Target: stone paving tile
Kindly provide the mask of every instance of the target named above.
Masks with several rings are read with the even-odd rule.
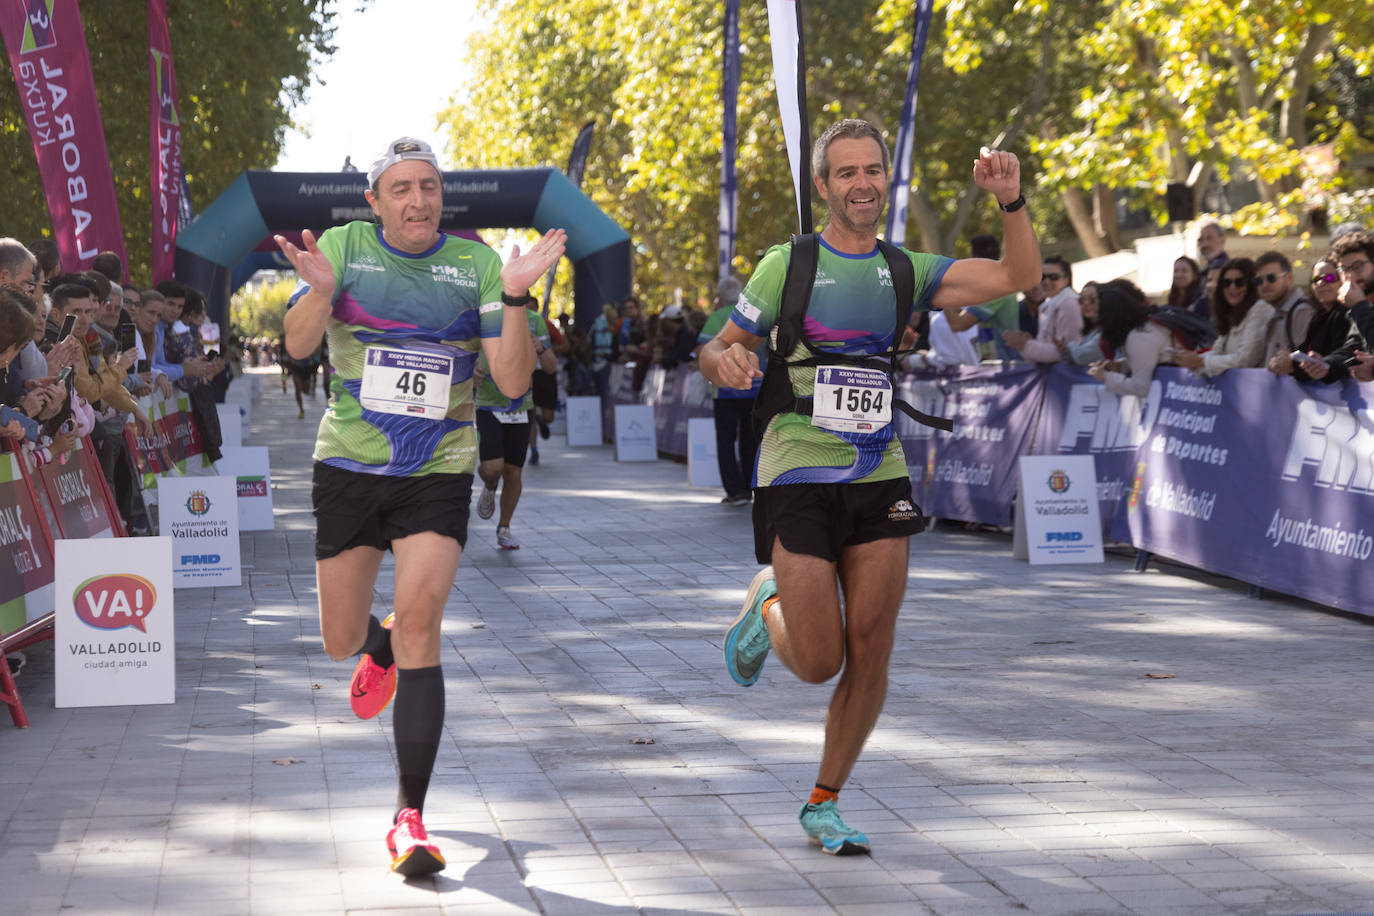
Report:
[[[498,552],[484,523],[475,523],[442,628],[448,714],[426,818],[450,865],[437,879],[404,882],[387,871],[382,841],[395,785],[390,717],[357,722],[345,697],[352,666],[323,656],[315,600],[308,456],[313,430],[269,384],[249,438],[269,444],[278,530],[243,535],[244,586],[178,592],[177,703],[147,708],[53,709],[51,646],[35,647],[21,682],[33,727],[0,731],[0,911],[28,913],[267,913],[660,914],[1130,914],[1200,916],[1374,911],[1374,728],[1359,690],[1367,669],[1367,623],[1280,598],[1253,601],[1237,583],[1178,568],[1134,574],[1128,554],[1112,550],[1102,567],[1031,568],[1011,560],[1008,537],[945,523],[913,541],[909,590],[898,626],[887,706],[841,800],[848,817],[875,840],[872,858],[828,858],[806,843],[795,816],[814,779],[829,687],[803,686],[774,661],[754,688],[740,691],[720,669],[720,637],[754,572],[748,514],[721,509],[717,493],[685,487],[685,467],[671,462],[616,464],[610,447],[568,449],[557,437],[545,443],[515,519],[523,550]],[[380,572],[373,609],[388,612],[394,568],[388,559]]]

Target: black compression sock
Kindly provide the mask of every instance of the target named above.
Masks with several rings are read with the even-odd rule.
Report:
[[[368,632],[363,645],[357,654],[368,654],[374,662],[384,668],[390,667],[395,662],[391,646],[391,631],[382,626],[375,615],[369,617]]]
[[[405,807],[422,811],[442,732],[445,707],[444,683],[441,665],[417,669],[398,669],[393,710],[393,731],[397,755],[398,775],[397,813]]]

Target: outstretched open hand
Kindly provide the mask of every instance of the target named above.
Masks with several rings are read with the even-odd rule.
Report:
[[[332,299],[335,283],[333,265],[319,248],[314,235],[310,230],[303,230],[302,235],[304,249],[297,247],[280,234],[273,237],[284,255],[288,258],[299,277],[310,286],[311,290]]]
[[[513,296],[523,295],[534,283],[554,265],[563,254],[566,245],[567,233],[561,229],[551,229],[529,251],[522,254],[518,246],[513,249],[511,257],[501,269],[502,286],[506,293]]]

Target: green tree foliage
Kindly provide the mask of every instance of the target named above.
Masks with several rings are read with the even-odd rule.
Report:
[[[1246,0],[1240,3],[1217,3],[1212,0],[1142,0],[1078,5],[967,0],[951,16],[950,45],[972,60],[986,44],[985,24],[994,10],[1010,33],[1023,34],[1051,15],[1049,7],[1077,7],[1081,14],[1072,35],[1072,55],[1082,63],[1082,82],[1069,94],[1070,114],[1042,120],[1033,147],[1043,157],[1045,185],[1063,192],[1076,228],[1090,253],[1104,253],[1119,243],[1103,220],[1103,191],[1127,189],[1163,223],[1165,185],[1194,179],[1195,200],[1200,204],[1212,174],[1225,181],[1243,177],[1258,181],[1260,203],[1234,215],[1236,227],[1260,232],[1295,229],[1303,214],[1300,148],[1313,142],[1335,142],[1337,156],[1347,156],[1370,143],[1340,111],[1340,88],[1325,85],[1332,72],[1368,84],[1374,59],[1374,20],[1367,5],[1334,0]],[[1088,194],[1099,204],[1094,223],[1082,202]]]
[[[469,51],[477,79],[457,95],[444,117],[458,164],[493,168],[565,164],[570,144],[583,122],[597,120],[597,131],[583,189],[630,233],[636,244],[636,286],[651,308],[671,301],[674,288],[683,288],[687,302],[710,294],[715,282],[721,115],[722,6],[717,0],[651,0],[633,5],[607,0],[488,0],[490,29],[475,38]],[[939,23],[927,48],[914,159],[916,185],[911,208],[923,248],[952,252],[963,235],[999,224],[989,200],[971,189],[971,166],[979,148],[1007,129],[1027,100],[1026,55],[1003,35],[1009,53],[986,63],[987,73],[1006,72],[1004,80],[962,76],[943,65]],[[810,0],[805,4],[809,103],[814,133],[840,117],[864,116],[883,127],[894,142],[911,45],[911,4],[882,0]],[[765,250],[796,229],[794,198],[773,86],[765,3],[741,4],[741,75],[738,140],[740,204],[736,269],[747,274]]]
[[[218,0],[214,3],[167,0],[168,19],[180,98],[183,164],[194,203],[203,207],[245,170],[273,165],[294,105],[301,102],[314,59],[330,51],[334,0]],[[151,200],[150,196],[147,23],[142,2],[84,2],[81,9],[133,279],[140,284],[149,283]],[[7,204],[2,232],[28,241],[51,233],[41,182],[11,73],[0,79],[0,157],[6,177]]]
[[[231,297],[230,306],[231,324],[235,331],[242,336],[280,338],[283,332],[283,321],[289,296],[296,284],[295,275],[288,275],[260,286],[245,285]]]

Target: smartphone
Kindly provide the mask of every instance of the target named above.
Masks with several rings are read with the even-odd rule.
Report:
[[[146,358],[137,360],[136,367],[136,372],[139,374],[145,374],[150,372],[150,360]]]
[[[56,384],[64,384],[68,383],[74,371],[73,366],[66,366],[61,369],[56,378]]]
[[[1355,367],[1361,364],[1362,358],[1358,356],[1352,356],[1344,361],[1344,366],[1351,368]]]
[[[135,326],[131,323],[120,323],[116,329],[116,339],[117,345],[120,351],[125,351],[135,349],[137,345],[136,340],[136,331]]]
[[[64,340],[72,334],[77,317],[73,314],[67,314],[64,318],[58,338],[59,341]]]
[[[1319,358],[1299,350],[1294,350],[1289,354],[1292,361],[1303,366],[1316,365],[1325,362]]]

